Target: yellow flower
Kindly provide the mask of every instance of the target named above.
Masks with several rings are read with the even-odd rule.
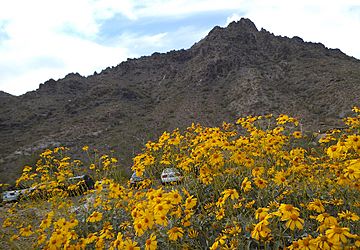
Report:
[[[68,230],[70,226],[66,221],[65,218],[60,218],[58,221],[54,222],[54,227],[57,229],[63,229],[64,231],[68,231]]]
[[[264,239],[268,238],[270,236],[271,230],[268,226],[269,223],[266,219],[261,221],[257,224],[256,224],[252,232],[251,233],[251,237],[257,240]]]
[[[299,249],[306,250],[316,250],[318,249],[315,241],[311,236],[309,236],[300,240],[298,240],[299,248]]]
[[[153,250],[157,249],[157,245],[156,236],[154,233],[152,233],[149,238],[149,239],[146,240],[145,245],[145,250]]]
[[[252,208],[256,201],[254,200],[252,201],[251,201],[245,204],[245,208],[250,209],[248,208]]]
[[[136,234],[136,235],[140,236],[143,235],[147,228],[146,227],[141,220],[135,220],[134,223],[134,227]]]
[[[126,239],[124,242],[124,248],[122,249],[127,250],[140,250],[140,247],[137,246],[138,243],[134,241],[133,241],[130,239]]]
[[[69,223],[69,227],[72,228],[78,225],[79,221],[78,223],[78,220],[73,218],[74,219],[72,219],[67,223]]]
[[[284,114],[280,114],[278,117],[277,119],[276,117],[277,123],[278,124],[285,124],[289,119],[289,117],[288,116]]]
[[[170,214],[172,216],[176,216],[177,218],[181,218],[182,214],[182,210],[180,206],[178,207],[177,208],[177,209],[172,211]]]
[[[296,132],[292,132],[294,133],[292,134],[294,138],[297,138],[298,139],[302,137],[302,135],[300,131],[294,131]]]
[[[245,177],[241,185],[241,189],[245,192],[249,192],[251,189],[251,183],[248,179],[248,177]]]
[[[102,213],[100,212],[94,211],[87,219],[86,221],[93,223],[93,222],[97,222],[102,220]]]
[[[284,127],[278,126],[280,127],[277,127],[273,129],[273,133],[276,135],[279,135],[283,130],[284,132]]]
[[[330,204],[332,204],[336,206],[340,206],[344,204],[344,201],[341,199],[334,199],[330,201]]]
[[[110,222],[105,222],[102,229],[101,228],[99,238],[106,239],[112,239],[114,237],[114,233],[111,231],[113,231],[113,227]],[[78,235],[74,235],[75,237]]]
[[[161,225],[165,227],[168,225],[168,219],[166,215],[164,214],[155,214],[155,220],[156,224]]]
[[[3,223],[2,227],[4,228],[8,227],[12,225],[12,223],[10,219],[11,218],[6,218]]]
[[[99,237],[95,242],[95,249],[104,249],[104,239]],[[133,247],[130,247],[130,249],[133,249]]]
[[[260,221],[264,219],[268,214],[269,208],[258,208],[255,213],[255,218],[259,220]]]
[[[216,202],[216,206],[219,207],[223,207],[223,205],[224,205],[226,200],[222,197],[219,197],[218,201]]]
[[[225,215],[225,211],[224,208],[220,208],[216,213],[216,218],[217,220],[221,220]]]
[[[97,232],[95,233],[90,233],[85,240],[86,244],[90,244],[97,240],[98,239]]]
[[[90,146],[85,145],[87,146],[83,146],[82,150],[84,151],[88,151],[89,147]]]
[[[299,216],[299,208],[297,208],[293,206],[290,204],[281,204],[278,209],[281,214],[281,220],[288,220],[289,217],[294,214],[295,215]]]
[[[326,152],[329,157],[334,159],[339,158],[342,154],[342,147],[341,147],[338,145],[333,145],[329,147]]]
[[[159,201],[161,202],[155,206],[154,209],[154,214],[157,215],[166,215],[169,210],[170,210],[171,206],[168,204],[164,202]]]
[[[47,235],[46,234],[42,234],[37,238],[37,242],[36,243],[38,246],[44,243],[47,237]]]
[[[337,250],[338,249],[340,250],[341,248],[341,246],[340,242],[330,242],[327,236],[322,234],[320,234],[315,240],[314,238],[314,242],[316,245],[317,249],[333,249]]]
[[[220,167],[224,165],[224,160],[222,154],[220,152],[216,152],[212,154],[211,154],[209,158],[209,163],[213,166],[218,166]]]
[[[153,212],[152,214],[149,210],[145,210],[145,211],[142,217],[142,221],[145,228],[149,228],[151,229],[153,227],[154,223],[154,219]]]
[[[354,238],[354,234],[353,236],[349,231],[349,228],[344,227],[340,227],[336,225],[335,226],[331,226],[330,229],[326,230],[326,235],[328,238],[330,242],[334,243],[343,242],[341,243],[345,243],[347,242],[347,238]]]
[[[293,241],[292,244],[287,248],[290,250],[296,250],[300,249],[299,246],[299,245],[298,241]]]
[[[274,201],[270,201],[268,205],[269,208],[279,208],[279,206],[280,206],[278,202]]]
[[[58,239],[60,242],[61,243],[64,241],[66,232],[61,230],[62,229],[58,229],[52,233],[50,240],[53,239]]]
[[[240,233],[241,233],[241,227],[239,225],[235,224],[236,225],[232,225],[226,226],[224,230],[222,231],[224,234],[237,235]]]
[[[239,195],[237,191],[235,190],[237,189],[228,189],[222,192],[222,193],[224,196],[224,200],[226,200],[229,196],[232,200],[237,199],[239,198]]]
[[[78,237],[77,233],[73,230],[69,232],[67,238],[70,239],[76,240]]]
[[[355,105],[352,109],[352,111],[356,113],[360,113],[360,108],[356,106]]]
[[[353,148],[356,152],[359,148],[360,144],[360,135],[351,135],[347,137],[346,142],[347,143],[345,143],[348,148]]]
[[[177,190],[172,190],[169,194],[168,192],[167,198],[171,200],[171,203],[175,205],[181,203],[182,199],[182,197]]]
[[[234,151],[231,157],[231,161],[235,162],[234,163],[239,165],[242,164],[245,158],[245,154],[242,152],[236,151],[235,153]]]
[[[350,165],[346,168],[343,170],[344,174],[345,177],[350,179],[351,180],[359,180],[360,178],[360,159],[356,159],[358,160],[354,160],[350,161]]]
[[[267,181],[261,178],[255,178],[254,182],[256,186],[260,188],[261,189],[263,189],[267,187]]]
[[[32,167],[30,166],[25,166],[23,170],[23,172],[30,172],[32,169]]]
[[[358,235],[355,239],[355,247],[357,247],[357,249],[360,249],[360,236]]]
[[[292,214],[287,218],[286,227],[292,229],[290,230],[295,230],[295,228],[297,228],[301,230],[302,228],[303,230],[303,226],[304,220],[298,217],[298,215],[294,214]]]
[[[255,177],[259,177],[265,172],[265,168],[263,167],[254,167],[256,168],[252,169],[252,175]]]
[[[114,250],[123,249],[124,247],[124,245],[123,236],[121,232],[118,232],[116,240],[111,243],[111,245],[110,250]]]
[[[242,207],[243,205],[241,202],[241,201],[238,202],[233,205],[234,210],[235,209],[238,209]]]
[[[58,238],[55,237],[54,239],[53,237],[51,238],[50,239],[47,244],[47,248],[53,250],[51,249],[57,250],[55,249],[60,249],[62,245],[62,239]]]
[[[21,235],[19,236],[23,236],[26,237],[31,235],[34,233],[30,230],[32,229],[31,225],[28,225],[28,226],[24,228],[20,228],[19,234]]]
[[[190,209],[196,206],[197,200],[197,198],[193,198],[193,196],[191,196],[187,198],[185,202],[185,207],[186,209]]]
[[[358,221],[359,220],[359,216],[355,213],[351,212],[347,210],[346,211],[339,213],[338,212],[338,216],[342,219],[350,220],[354,221]]]
[[[337,179],[337,184],[342,185],[349,185],[350,183],[349,179],[344,176],[345,175],[341,174],[340,175]]]
[[[190,238],[193,238],[191,239],[198,237],[199,234],[197,230],[193,229],[190,229],[188,234]]]
[[[182,238],[183,236],[184,231],[183,230],[181,227],[174,227],[169,230],[168,231],[167,233],[169,237],[169,240],[175,241],[179,238]]]
[[[184,213],[185,217],[184,215],[184,220],[188,220],[194,215],[194,211],[192,210],[185,209]]]
[[[318,199],[314,199],[314,201],[309,203],[307,207],[308,210],[312,210],[318,212],[318,213],[322,213],[326,210],[325,209],[322,202]]]
[[[11,242],[19,239],[19,235],[15,234],[16,235],[12,235],[10,238],[10,240]]]
[[[222,247],[225,243],[225,241],[228,237],[225,235],[220,235],[220,236],[216,238],[214,243],[213,244],[210,248],[210,250],[215,250],[219,249],[219,243]]]
[[[278,172],[275,174],[274,181],[276,184],[280,186],[281,185],[288,185],[288,181],[287,183],[285,172],[281,171],[279,172]]]
[[[323,226],[328,227],[332,226],[333,225],[337,225],[338,223],[337,224],[337,219],[329,214],[327,213],[321,213],[323,214],[319,214],[316,218],[316,220],[324,224],[323,225]]]

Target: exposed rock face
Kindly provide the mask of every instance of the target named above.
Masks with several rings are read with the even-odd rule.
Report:
[[[38,150],[41,145],[64,145],[79,149],[86,144],[102,149],[115,149],[125,164],[129,164],[132,157],[148,139],[153,139],[163,131],[187,127],[193,122],[200,122],[205,125],[214,126],[219,125],[221,121],[235,121],[239,116],[269,113],[285,113],[297,117],[306,129],[324,129],[339,126],[339,119],[347,115],[353,105],[359,105],[360,87],[360,61],[346,55],[339,50],[328,49],[322,44],[305,42],[299,37],[291,38],[276,36],[263,29],[259,31],[248,18],[232,23],[226,28],[215,27],[207,36],[187,50],[174,51],[130,60],[86,78],[76,74],[70,74],[58,81],[50,80],[40,85],[39,89],[17,97],[0,92],[0,182],[15,178],[24,164],[34,160],[29,149]]]

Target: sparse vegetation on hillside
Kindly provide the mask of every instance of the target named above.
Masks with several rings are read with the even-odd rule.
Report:
[[[26,166],[16,184],[37,187],[38,192],[26,195],[20,202],[4,207],[2,212],[1,246],[16,249],[86,249],[264,249],[358,249],[360,245],[359,200],[360,182],[360,109],[354,106],[355,116],[344,119],[348,127],[343,130],[332,130],[317,141],[310,135],[303,134],[299,129],[297,120],[286,115],[275,117],[271,115],[240,118],[235,124],[223,123],[221,127],[204,127],[199,124],[193,124],[183,133],[177,130],[170,133],[166,132],[156,141],[147,143],[142,153],[135,157],[132,169],[140,175],[146,172],[148,177],[139,188],[130,188],[124,175],[119,173],[117,160],[107,155],[101,155],[87,146],[82,149],[92,162],[86,166],[79,160],[72,160],[63,146],[41,153],[37,166]],[[66,181],[70,176],[87,173],[97,180],[94,190],[89,190],[82,196],[69,196],[74,192],[80,192],[78,184],[66,185]],[[161,187],[159,180],[161,170],[168,167],[175,167],[183,173],[184,178],[181,184]]]

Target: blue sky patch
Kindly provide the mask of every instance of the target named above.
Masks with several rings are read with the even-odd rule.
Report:
[[[99,36],[101,40],[106,43],[107,39],[126,33],[132,33],[140,35],[153,35],[161,33],[170,33],[182,28],[185,27],[191,26],[201,30],[206,29],[210,29],[217,25],[224,25],[228,17],[235,12],[231,11],[212,11],[214,12],[199,13],[192,15],[183,15],[180,17],[168,17],[170,16],[162,17],[143,18],[136,20],[130,20],[126,17],[120,14],[116,15],[112,18],[103,22],[101,25]]]
[[[131,20],[120,14],[115,15],[112,19],[105,20],[101,23],[100,30],[95,41],[99,44],[107,46],[117,46],[123,44],[137,57],[144,55],[150,55],[155,52],[159,52],[163,53],[172,50],[187,49],[204,37],[215,26],[225,26],[228,17],[234,14],[234,11],[212,11],[200,13],[177,16],[165,16],[140,18],[136,20]]]
[[[1,43],[5,40],[9,39],[9,37],[5,29],[6,23],[7,22],[1,22],[0,20],[0,43]]]

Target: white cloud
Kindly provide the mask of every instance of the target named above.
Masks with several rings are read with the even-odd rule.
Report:
[[[263,27],[277,35],[290,36],[299,36],[308,41],[321,42],[330,48],[340,48],[343,52],[360,58],[360,34],[355,29],[360,26],[360,6],[357,0],[344,0],[340,1],[324,0],[313,1],[307,0],[299,1],[277,0],[229,0],[225,1],[209,0],[192,1],[188,0],[147,0],[141,1],[121,0],[64,0],[60,1],[38,0],[27,1],[15,0],[0,0],[0,89],[15,94],[20,94],[38,87],[38,84],[52,78],[60,78],[71,72],[79,72],[83,76],[117,64],[129,57],[140,56],[145,50],[161,51],[173,49],[180,40],[184,44],[190,45],[206,35],[208,30],[203,27],[189,26],[155,34],[134,32],[118,34],[113,38],[112,43],[100,44],[96,41],[101,40],[100,33],[102,22],[119,14],[127,18],[130,22],[138,22],[145,18],[179,19],[196,15],[203,12],[216,13],[226,12],[233,13],[218,26],[237,20],[244,15],[252,20],[259,29]]]
[[[111,42],[111,44],[121,44],[121,47],[125,47],[132,51],[137,52],[134,54],[133,52],[133,57],[138,57],[151,54],[154,52],[159,52],[163,53],[172,50],[177,49],[190,48],[193,44],[206,36],[210,30],[205,28],[206,29],[200,29],[195,26],[181,26],[183,27],[166,32],[156,34],[152,35],[145,35],[130,33],[124,33],[119,36],[114,38]]]
[[[51,78],[61,78],[70,72],[78,72],[84,75],[92,74],[95,70],[100,71],[108,66],[115,65],[133,55],[125,47],[117,46],[108,47],[98,44],[94,41],[99,31],[99,20],[113,16],[115,12],[107,10],[102,1],[93,5],[88,1],[83,0],[71,1],[66,0],[60,1],[45,1],[7,1],[1,2],[0,20],[5,20],[2,30],[6,33],[7,39],[0,44],[0,71],[1,75],[0,84],[0,89],[13,94],[21,94],[29,90],[36,89],[39,84]],[[34,58],[47,58],[48,61],[42,60],[43,64],[37,63],[38,68],[34,68]],[[48,62],[61,62],[48,68]],[[10,65],[13,70],[9,70]]]
[[[164,39],[166,39],[167,33],[166,32],[153,35],[144,35],[132,33],[124,33],[117,37],[113,43],[121,44],[122,48],[123,47],[131,48],[133,50],[138,50],[142,48],[144,46],[149,46],[155,48],[160,48],[164,46]],[[137,53],[139,57],[140,55],[139,54]]]

